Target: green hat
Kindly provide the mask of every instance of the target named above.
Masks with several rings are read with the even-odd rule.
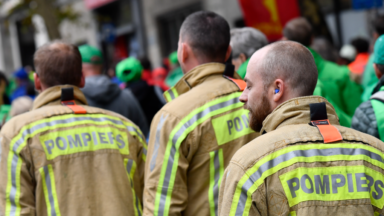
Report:
[[[384,35],[383,35],[379,37],[375,43],[374,50],[374,60],[373,62],[377,64],[384,64]]]
[[[79,47],[79,50],[82,58],[82,62],[84,63],[88,63],[96,65],[98,65],[102,64],[102,60],[103,60],[102,54],[100,50],[94,47],[87,45],[83,45]]]
[[[169,59],[170,63],[175,64],[179,63],[178,62],[178,60],[177,51],[174,52],[173,52],[169,55]]]
[[[142,74],[143,68],[139,60],[136,59],[132,57],[130,57],[118,63],[116,67],[116,75],[119,80],[125,82],[131,82],[136,81],[140,79]]]

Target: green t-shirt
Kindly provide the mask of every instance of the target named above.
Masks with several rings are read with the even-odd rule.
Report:
[[[355,109],[361,104],[362,87],[358,84],[351,80],[349,74],[350,72],[347,66],[340,66],[332,62],[327,61],[323,59],[320,55],[310,48],[309,49],[314,57],[318,70],[318,78],[321,82],[323,86],[324,95],[326,95],[327,100],[329,100],[335,108],[337,113],[339,116],[341,125],[348,127],[350,127],[350,120],[346,121],[342,121],[342,118],[346,118],[351,119],[354,114]]]

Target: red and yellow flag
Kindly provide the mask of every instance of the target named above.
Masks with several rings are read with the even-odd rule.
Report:
[[[240,5],[241,5],[246,25],[258,29],[264,33],[267,37],[269,41],[274,41],[279,40],[282,36],[282,31],[284,26],[287,22],[293,18],[300,16],[299,9],[298,5],[296,0],[239,0]]]

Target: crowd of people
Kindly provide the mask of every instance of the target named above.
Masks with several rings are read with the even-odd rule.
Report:
[[[166,59],[162,67],[153,69],[148,58],[126,58],[104,74],[102,51],[89,45],[76,46],[62,41],[54,41],[39,47],[34,56],[34,71],[29,67],[18,69],[9,80],[0,72],[0,97],[2,125],[0,136],[0,215],[186,215],[221,215],[225,216],[252,215],[384,215],[384,17],[377,17],[373,24],[372,47],[369,40],[357,37],[338,51],[324,38],[315,38],[310,22],[303,18],[296,18],[285,24],[281,41],[272,42],[259,30],[249,27],[231,30],[226,20],[218,14],[207,11],[199,11],[188,16],[181,26],[177,50]]]

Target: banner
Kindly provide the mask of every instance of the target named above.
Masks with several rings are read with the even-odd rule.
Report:
[[[300,16],[299,9],[298,5],[296,0],[239,0],[243,13],[245,22],[247,26],[256,28],[264,33],[267,37],[269,41],[274,41],[279,40],[282,36],[282,31],[285,24],[290,20],[296,17]]]
[[[94,9],[106,4],[112,2],[116,0],[85,0],[86,7],[89,9]]]

